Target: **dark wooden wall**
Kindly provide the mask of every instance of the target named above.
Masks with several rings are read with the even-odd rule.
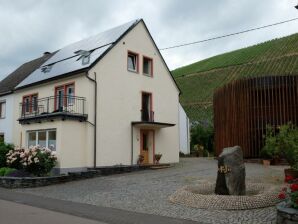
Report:
[[[258,158],[260,149],[263,147],[264,138],[263,137],[266,131],[266,125],[270,124],[274,126],[278,126],[289,122],[290,121],[298,126],[298,76],[265,76],[261,77],[237,80],[224,86],[216,91],[213,98],[214,112],[215,143],[216,153],[217,157],[221,153],[222,149],[226,147],[237,145],[241,146],[244,152],[245,158]]]

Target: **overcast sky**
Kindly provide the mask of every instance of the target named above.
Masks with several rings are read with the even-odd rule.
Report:
[[[75,0],[0,0],[0,80],[23,63],[38,57],[45,51],[54,51],[68,44],[101,32],[105,30],[137,18],[143,18],[159,48],[200,40],[277,22],[298,17],[298,11],[294,7],[298,1],[292,0],[187,0]],[[268,40],[292,34],[298,32],[298,21],[289,23],[245,34],[181,48],[161,52],[171,70],[172,69],[225,52],[244,47]]]

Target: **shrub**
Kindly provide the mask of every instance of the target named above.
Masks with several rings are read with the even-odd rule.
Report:
[[[298,209],[298,185],[297,183],[293,183],[287,187],[282,188],[282,189],[278,196],[280,198],[278,199],[285,200],[287,204],[287,205],[296,209]]]
[[[204,149],[211,153],[213,153],[214,149],[214,128],[209,124],[205,124],[198,123],[191,128],[191,149],[193,152],[195,144],[196,145],[200,145],[203,146]]]
[[[15,171],[15,169],[7,167],[4,167],[0,168],[0,176],[6,176],[10,174]]]
[[[298,170],[298,130],[293,124],[289,123],[276,128],[278,130],[274,130],[272,126],[267,126],[265,140],[265,144],[260,153],[261,157],[269,159],[281,157],[285,158],[292,168]]]
[[[4,143],[5,142],[0,142],[0,168],[2,167],[6,167],[6,154],[10,151],[8,150],[12,150],[14,148],[13,145]]]
[[[278,146],[278,140],[274,130],[272,126],[268,125],[267,125],[265,137],[265,144],[263,148],[261,149],[260,153],[260,157],[264,159],[271,159],[279,157],[280,152]]]
[[[17,169],[22,169],[27,172],[31,173],[37,176],[41,176],[49,173],[54,166],[56,165],[57,158],[54,151],[53,153],[50,149],[44,148],[37,146],[33,147],[28,148],[30,149],[18,148],[13,149],[15,150],[10,150],[7,154],[7,161],[6,161],[9,167]]]

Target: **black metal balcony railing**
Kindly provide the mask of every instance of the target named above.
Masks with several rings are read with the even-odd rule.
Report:
[[[150,122],[154,122],[154,111],[144,110],[142,108],[141,113],[141,121]]]
[[[53,96],[39,99],[28,102],[24,102],[20,103],[20,116],[19,121],[37,118],[56,116],[71,117],[87,117],[86,111],[86,99],[83,97],[81,97],[66,95],[64,96]]]

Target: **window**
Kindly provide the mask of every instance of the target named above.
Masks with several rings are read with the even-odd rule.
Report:
[[[143,57],[143,74],[149,76],[153,77],[151,76],[153,76],[153,61],[152,59],[147,57]]]
[[[127,65],[127,69],[130,71],[134,72],[138,72],[138,54],[130,52],[128,52]]]
[[[0,118],[5,118],[6,108],[6,102],[4,101],[2,102],[0,102]]]
[[[4,133],[0,133],[0,143],[4,143]]]
[[[75,87],[73,82],[72,84],[68,84],[56,87],[55,92],[55,106],[56,110],[62,111],[64,110],[63,107],[66,107],[74,105],[75,101]]]
[[[23,113],[29,113],[36,112],[38,109],[38,94],[33,94],[25,96],[23,98]]]
[[[29,147],[38,145],[42,147],[46,147],[54,151],[56,150],[56,130],[52,130],[47,130],[33,131],[29,131],[27,135],[27,146]]]

